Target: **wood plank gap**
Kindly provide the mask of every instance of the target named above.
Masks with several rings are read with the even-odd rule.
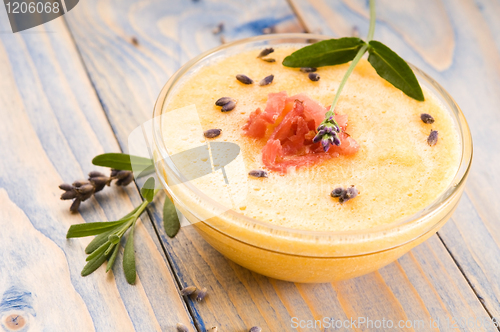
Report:
[[[293,2],[293,0],[286,0],[286,1],[290,7],[291,10],[295,15],[300,25],[301,25],[305,32],[310,33],[312,33],[310,28],[307,24],[306,21],[302,15],[300,11]]]

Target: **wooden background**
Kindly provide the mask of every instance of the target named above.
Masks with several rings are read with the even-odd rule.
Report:
[[[127,138],[132,129],[149,118],[158,93],[171,74],[192,57],[223,42],[268,32],[310,31],[337,37],[358,34],[364,38],[368,28],[368,2],[363,0],[141,0],[82,0],[69,14],[38,27],[12,35],[5,11],[0,9],[0,329],[9,332],[16,316],[24,317],[23,331],[174,331],[178,321],[200,332],[217,325],[220,331],[245,331],[257,324],[265,331],[292,331],[291,319],[312,320],[325,317],[406,320],[441,320],[440,328],[409,328],[404,331],[497,331],[489,319],[500,316],[500,190],[500,149],[500,2],[493,0],[378,0],[375,38],[391,46],[398,54],[430,74],[454,96],[466,115],[473,133],[475,156],[466,191],[455,215],[438,234],[389,266],[361,278],[330,284],[296,284],[270,279],[242,268],[216,253],[192,228],[184,227],[176,238],[169,240],[162,228],[160,198],[142,219],[135,235],[139,283],[129,287],[119,265],[107,276],[102,268],[87,278],[79,277],[86,258],[83,249],[90,239],[66,240],[65,234],[70,224],[117,219],[131,210],[141,199],[137,188],[107,190],[82,205],[81,215],[70,215],[67,202],[59,201],[59,184],[81,178],[96,168],[91,165],[92,156],[105,152],[127,151]],[[188,285],[208,288],[209,296],[201,303],[180,297],[179,289]],[[444,320],[469,319],[482,324],[455,328]],[[214,35],[211,30],[223,21],[223,34]],[[297,328],[301,331],[318,331],[313,328]],[[353,330],[373,331],[365,326]]]

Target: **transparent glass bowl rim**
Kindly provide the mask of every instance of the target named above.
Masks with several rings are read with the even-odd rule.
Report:
[[[470,168],[472,157],[472,139],[467,122],[461,110],[451,96],[431,77],[413,65],[409,64],[420,81],[424,81],[433,87],[434,92],[447,102],[445,106],[450,108],[457,126],[462,149],[459,166],[454,178],[448,187],[428,206],[409,217],[398,219],[393,222],[369,229],[345,231],[315,231],[289,228],[275,225],[248,217],[238,212],[223,206],[208,196],[191,184],[186,184],[193,193],[208,203],[221,209],[226,209],[226,213],[232,214],[232,220],[240,220],[242,227],[249,228],[247,225],[257,226],[260,233],[264,232],[272,236],[277,234],[297,237],[311,237],[315,239],[325,239],[332,241],[352,238],[365,239],[371,235],[380,234],[408,225],[413,222],[434,214],[463,186]],[[254,43],[285,39],[316,40],[324,40],[333,38],[323,35],[300,33],[284,33],[264,35],[242,39],[219,46],[205,52],[195,57],[186,63],[175,73],[169,79],[162,89],[154,106],[153,119],[153,137],[159,156],[171,173],[178,179],[183,178],[182,173],[175,165],[170,158],[164,143],[161,127],[161,116],[164,108],[164,104],[178,80],[208,57],[233,47]],[[157,173],[165,187],[174,200],[179,201],[174,193],[166,184],[161,170],[157,168]],[[415,237],[415,239],[427,233],[443,220],[436,220],[435,224],[430,225],[425,231]],[[207,225],[211,226],[209,221],[204,221]],[[245,242],[245,239],[237,239]],[[223,230],[218,230],[224,234]]]

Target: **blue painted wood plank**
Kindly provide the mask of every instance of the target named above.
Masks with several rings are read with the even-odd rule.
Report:
[[[0,225],[3,230],[0,236],[0,331],[20,329],[34,331],[149,331],[172,330],[179,321],[191,326],[191,319],[150,221],[146,215],[138,225],[136,234],[139,280],[136,286],[128,285],[121,274],[121,267],[115,267],[114,272],[106,275],[102,267],[91,276],[83,278],[79,275],[85,263],[84,249],[90,239],[66,239],[66,232],[70,225],[87,221],[115,220],[130,211],[141,199],[135,186],[125,189],[111,188],[82,205],[82,214],[70,215],[67,202],[59,201],[59,184],[85,178],[87,172],[96,168],[90,165],[92,157],[104,151],[119,151],[119,147],[81,61],[64,21],[59,19],[25,33],[14,34],[5,32],[0,34],[0,119]],[[8,31],[6,12],[0,11],[0,31]]]
[[[161,205],[155,205],[152,211],[156,228],[176,274],[183,286],[192,285],[209,288],[209,297],[202,303],[186,299],[200,330],[215,325],[224,330],[245,330],[254,325],[260,325],[264,330],[277,331],[293,330],[292,319],[313,320],[325,317],[349,318],[369,314],[375,319],[390,317],[396,320],[431,318],[436,319],[456,316],[484,320],[487,324],[477,330],[492,330],[488,315],[442,243],[435,236],[418,250],[376,273],[360,278],[330,285],[299,285],[273,280],[251,272],[227,260],[210,247],[193,229],[184,226],[175,239],[168,238],[162,228]],[[81,8],[67,15],[67,20],[94,84],[122,148],[126,149],[127,137],[136,125],[149,118],[159,89],[176,69],[190,58],[221,43],[220,35],[215,35],[210,31],[222,21],[225,27],[224,36],[229,40],[256,34],[266,25],[278,23],[277,30],[290,30],[297,21],[284,1],[219,1],[171,2],[168,7],[161,1],[140,2],[133,0],[122,1],[110,0],[105,2],[90,1],[80,4]],[[454,45],[450,20],[441,23],[442,33],[432,33],[433,25],[421,31],[424,37],[411,35],[412,28],[407,25],[408,17],[415,21],[418,16],[407,15],[395,21],[391,20],[402,7],[395,2],[385,1],[387,12],[382,11],[376,37],[389,38],[396,49],[407,47],[410,60],[425,58],[441,71],[452,63]],[[299,16],[310,30],[316,27],[338,36],[350,35],[356,31],[364,35],[368,27],[365,2],[313,1],[291,1]],[[440,3],[435,4],[428,2],[435,14],[426,13],[435,24],[448,8]],[[314,331],[305,327],[302,331]],[[442,327],[444,331],[453,329]],[[445,43],[439,44],[445,38]]]
[[[474,144],[474,160],[464,197],[452,219],[439,233],[445,245],[490,314],[495,317],[500,317],[500,283],[496,277],[500,272],[495,253],[499,252],[500,234],[500,214],[499,195],[500,176],[498,170],[500,163],[500,151],[495,144],[500,138],[500,96],[498,88],[500,84],[500,46],[498,18],[500,14],[500,6],[497,1],[415,1],[395,2],[382,0],[377,2],[377,24],[375,38],[387,44],[403,57],[428,73],[442,85],[455,99],[465,114],[471,128]],[[291,0],[295,7],[304,12],[304,19],[334,36],[336,31],[344,31],[349,26],[357,26],[362,37],[366,34],[368,9],[365,1],[303,0]],[[341,22],[329,19],[328,10],[348,19]]]

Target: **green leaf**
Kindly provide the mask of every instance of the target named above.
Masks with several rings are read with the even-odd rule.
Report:
[[[107,249],[106,248],[105,255],[109,255],[114,248],[116,247],[116,243],[111,243],[111,244]]]
[[[154,172],[154,164],[152,159],[136,156],[120,153],[107,153],[96,156],[92,161],[92,163],[97,166],[109,167],[120,170],[124,170],[133,171],[140,174],[142,176],[146,175],[146,171],[150,172]]]
[[[141,190],[141,193],[144,198],[149,202],[151,202],[153,199],[154,198],[155,180],[153,177],[150,177],[145,183]]]
[[[105,254],[104,253],[108,248],[111,244],[112,245],[109,241],[107,241],[103,244],[89,255],[88,257],[87,255],[86,261],[88,261],[92,260],[97,257],[101,254]]]
[[[111,243],[116,244],[120,241],[120,237],[115,234],[110,234],[112,235],[109,235],[108,239]]]
[[[91,254],[92,253],[101,246],[108,241],[108,238],[116,229],[117,228],[107,231],[109,232],[102,233],[98,235],[89,243],[85,249],[85,253],[87,254]]]
[[[180,228],[180,224],[177,212],[174,203],[166,196],[163,209],[163,216],[164,228],[167,235],[172,238],[177,234]]]
[[[111,270],[114,265],[119,249],[120,245],[119,244],[115,246],[111,256],[108,261],[106,270],[106,274],[109,270]]]
[[[424,101],[424,96],[421,88],[415,75],[409,66],[405,61],[389,48],[380,42],[371,40],[369,43],[369,55],[368,60],[375,69],[379,76],[383,78],[410,97],[419,101]]]
[[[109,257],[103,254],[90,261],[86,264],[81,272],[81,276],[86,276],[92,273],[104,263],[104,261]]]
[[[300,49],[294,52],[283,60],[283,65],[289,67],[317,67],[341,64],[351,61],[356,55],[358,51],[365,43],[363,40],[353,37],[346,37],[344,38],[327,40],[318,42]]]
[[[129,284],[134,284],[136,280],[135,252],[134,249],[134,237],[133,239],[134,234],[135,222],[132,226],[127,239],[124,251],[123,262],[123,267],[126,279]]]
[[[97,235],[115,228],[117,226],[122,224],[127,220],[117,220],[119,221],[103,222],[98,222],[77,224],[70,226],[66,236],[68,238],[87,237],[85,236]]]

